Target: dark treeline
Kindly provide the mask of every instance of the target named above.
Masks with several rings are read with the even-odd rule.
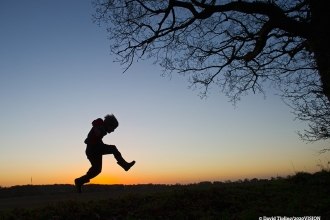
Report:
[[[75,193],[77,189],[73,186],[75,185],[67,184],[56,184],[52,185],[19,185],[8,187],[0,187],[0,198],[18,197],[29,196],[36,196],[49,195],[64,194]],[[103,185],[92,184],[84,186],[84,192],[95,192],[115,190],[119,190],[123,189],[124,185]]]
[[[89,184],[83,186],[84,193],[97,192],[113,191],[130,190],[140,190],[166,189],[176,189],[189,186],[201,186],[216,185],[228,183],[233,183],[231,184],[240,183],[253,183],[267,181],[269,180],[265,179],[259,179],[255,178],[250,180],[248,179],[240,180],[233,182],[229,180],[223,182],[219,181],[209,182],[211,181],[205,181],[197,183],[183,184],[178,183],[173,185],[159,184],[142,184],[132,185],[114,184],[110,185],[98,184]],[[56,195],[61,194],[65,194],[76,193],[76,189],[74,185],[68,184],[56,184],[52,185],[19,185],[8,187],[0,187],[0,198],[18,197],[29,196]],[[271,180],[275,180],[277,178],[271,178]]]
[[[8,187],[0,187],[0,198],[18,197],[31,196],[54,195],[63,194],[77,193],[75,186],[70,184],[56,184],[52,185],[20,185]],[[98,192],[115,191],[119,191],[128,190],[132,191],[160,189],[166,189],[164,188],[172,189],[176,189],[184,186],[180,184],[171,185],[159,184],[143,184],[131,185],[115,184],[111,185],[95,184],[88,184],[83,186],[84,193]]]

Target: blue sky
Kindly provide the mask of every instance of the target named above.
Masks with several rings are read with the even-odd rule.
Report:
[[[295,170],[313,172],[319,170],[316,165],[319,160],[326,164],[327,154],[317,155],[314,151],[329,147],[329,142],[323,141],[308,145],[299,139],[294,131],[306,129],[306,124],[295,120],[290,108],[269,90],[265,99],[260,95],[252,93],[241,100],[235,108],[214,84],[208,99],[200,99],[198,95],[200,90],[188,90],[189,83],[186,77],[174,74],[172,78],[161,77],[162,69],[151,64],[152,60],[136,62],[128,71],[123,74],[123,67],[112,61],[116,58],[111,55],[109,47],[111,43],[107,38],[106,26],[99,27],[91,21],[94,10],[90,1],[37,0],[25,1],[0,1],[0,102],[1,108],[0,121],[0,169],[1,175],[0,186],[22,185],[29,184],[32,176],[34,184],[73,183],[73,179],[86,173],[90,165],[84,153],[85,149],[84,140],[91,127],[91,121],[112,112],[120,122],[117,130],[103,139],[105,143],[116,145],[127,160],[137,160],[136,165],[128,172],[123,171],[116,163],[112,156],[104,156],[102,173],[91,182],[108,184],[117,183],[129,184],[148,183],[189,183],[203,181],[219,181],[249,178],[268,178],[279,175],[293,174]]]

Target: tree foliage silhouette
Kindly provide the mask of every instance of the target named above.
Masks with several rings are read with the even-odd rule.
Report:
[[[303,140],[308,141],[327,140],[330,136],[330,20],[329,16],[330,6],[330,1],[318,0],[180,0],[94,0],[93,4],[96,9],[93,20],[99,24],[104,23],[108,24],[109,39],[113,42],[110,47],[112,53],[117,55],[115,60],[125,65],[125,71],[132,65],[135,60],[153,58],[164,70],[163,74],[171,74],[175,72],[184,75],[188,75],[192,88],[202,84],[201,97],[208,95],[210,84],[216,84],[225,93],[234,104],[244,95],[251,91],[255,93],[259,92],[264,94],[266,85],[278,89],[279,94],[288,105],[292,107],[296,118],[309,123],[309,129],[298,133]]]

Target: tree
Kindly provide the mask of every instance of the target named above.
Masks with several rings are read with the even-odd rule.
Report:
[[[210,84],[216,84],[225,93],[234,104],[244,95],[251,91],[255,93],[259,92],[264,94],[266,85],[278,89],[279,94],[288,105],[292,107],[296,118],[309,123],[309,130],[305,130],[303,134],[298,132],[301,138],[306,141],[327,140],[330,136],[330,19],[330,1],[326,0],[151,0],[93,0],[96,11],[93,18],[96,23],[108,23],[109,38],[113,43],[110,47],[113,54],[117,55],[115,60],[125,65],[125,71],[132,65],[135,60],[153,58],[164,70],[163,74],[171,74],[175,72],[184,75],[188,75],[192,88],[200,84],[204,88],[201,93],[202,97],[208,95]]]

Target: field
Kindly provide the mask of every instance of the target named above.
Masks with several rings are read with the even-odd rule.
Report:
[[[34,207],[16,208],[2,208],[0,211],[0,220],[23,220],[28,219],[39,220],[76,220],[80,219],[97,220],[117,220],[121,219],[125,220],[166,219],[203,219],[207,220],[216,219],[248,219],[268,219],[281,219],[286,220],[291,219],[283,217],[297,217],[302,217],[309,216],[306,219],[330,219],[330,172],[326,171],[322,171],[312,174],[300,172],[293,176],[289,176],[285,178],[279,177],[261,181],[255,179],[248,181],[241,181],[216,184],[186,186],[173,190],[164,190],[157,192],[142,192],[138,193],[130,192],[120,196],[108,196],[103,193],[100,197],[96,196],[88,198],[81,197],[61,199],[47,204]]]

